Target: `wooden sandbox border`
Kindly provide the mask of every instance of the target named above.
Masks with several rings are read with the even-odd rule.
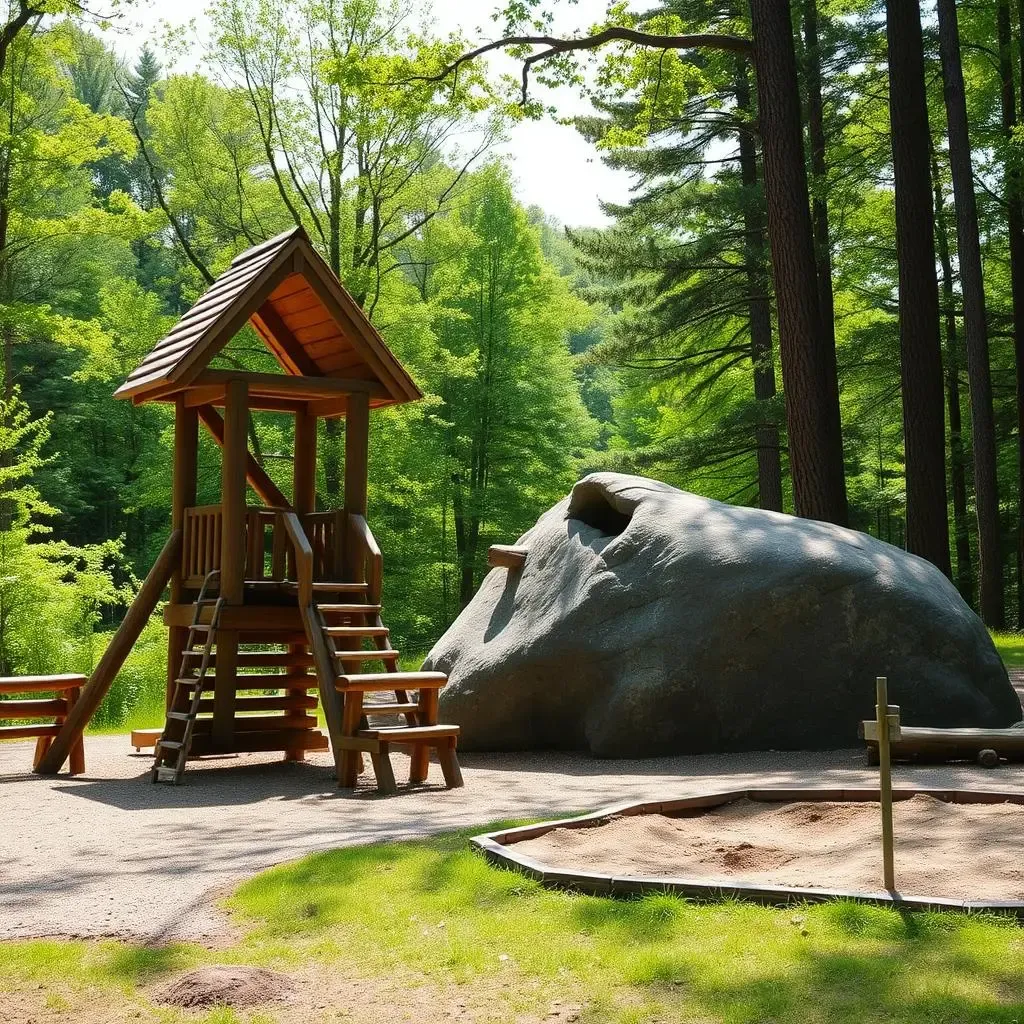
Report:
[[[1024,901],[978,901],[909,896],[884,891],[870,892],[743,883],[732,879],[715,880],[612,875],[555,868],[515,851],[514,844],[543,835],[556,828],[589,828],[608,823],[612,818],[653,813],[673,816],[702,811],[742,799],[766,802],[877,802],[881,798],[878,788],[783,788],[767,787],[725,791],[680,799],[616,805],[585,815],[492,832],[475,837],[470,841],[493,864],[516,870],[548,887],[611,897],[633,897],[649,893],[667,893],[701,901],[740,899],[773,906],[795,903],[816,903],[839,900],[912,910],[1010,913],[1024,920]],[[894,803],[921,794],[951,803],[968,804],[1010,803],[1024,805],[1024,793],[915,787],[893,789]]]

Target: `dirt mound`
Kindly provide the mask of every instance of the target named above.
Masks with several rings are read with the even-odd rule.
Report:
[[[226,965],[205,967],[191,971],[162,986],[153,994],[154,1002],[180,1008],[206,1008],[214,1006],[246,1007],[264,1003],[285,1000],[293,990],[293,982],[289,977],[270,970],[246,966]]]

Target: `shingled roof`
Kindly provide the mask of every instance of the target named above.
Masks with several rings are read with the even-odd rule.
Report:
[[[303,228],[296,228],[242,252],[163,339],[158,342],[115,393],[116,398],[131,398],[136,404],[164,397],[187,388],[226,344],[249,321],[288,375],[376,382],[379,386],[370,404],[387,405],[417,400],[423,395],[363,312],[314,248]]]

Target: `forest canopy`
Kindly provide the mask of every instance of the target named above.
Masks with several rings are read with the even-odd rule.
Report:
[[[203,40],[179,26],[162,49],[117,36],[118,6],[108,24],[74,2],[8,0],[0,41],[0,282],[0,659],[4,673],[86,668],[168,535],[173,411],[112,400],[114,389],[241,250],[300,225],[425,393],[423,401],[372,416],[368,518],[384,553],[389,625],[402,647],[425,652],[469,600],[485,571],[488,545],[512,542],[583,473],[604,468],[640,473],[725,501],[835,519],[932,559],[992,626],[1024,625],[1024,437],[1024,116],[1021,8],[1004,0],[955,5],[952,0],[652,0],[646,7],[610,2],[604,22],[552,37],[553,2],[510,2],[494,21],[494,37],[525,70],[509,80],[470,54],[483,43],[471,17],[462,36],[433,33],[428,0],[211,0]],[[518,118],[560,116],[550,84],[566,85],[589,98],[591,112],[572,121],[602,161],[630,176],[629,200],[603,203],[604,225],[561,224],[554,211],[523,207],[502,139]],[[292,476],[288,417],[253,413],[249,449],[282,488]],[[321,422],[319,504],[343,505],[344,421]],[[258,336],[246,328],[216,358],[221,368],[277,369]],[[201,447],[198,502],[217,502],[220,484],[217,452]],[[813,502],[814,474],[827,501]]]

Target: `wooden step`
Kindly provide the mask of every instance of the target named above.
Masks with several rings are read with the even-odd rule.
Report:
[[[379,604],[345,603],[318,603],[317,608],[322,614],[362,615],[379,614],[383,607]]]
[[[358,733],[359,737],[390,743],[424,743],[429,745],[438,742],[446,742],[459,736],[460,730],[459,725],[437,724],[439,725],[406,727],[401,726],[361,729]]]
[[[358,625],[354,626],[324,626],[324,633],[329,636],[338,638],[351,637],[357,638],[368,637],[388,637],[390,632],[389,628],[383,626],[365,625]]]
[[[178,741],[160,739],[159,742],[159,746],[161,750],[180,750],[182,747],[182,743]]]
[[[400,656],[400,652],[394,649],[380,650],[340,650],[335,653],[335,658],[345,661],[369,661],[378,660],[396,662]]]
[[[196,715],[190,712],[168,711],[166,714],[167,719],[186,722],[195,720]]]
[[[336,687],[339,691],[352,690],[368,692],[406,690],[414,690],[422,688],[439,689],[447,683],[447,677],[444,673],[425,671],[413,672],[373,673],[358,674],[354,673],[339,674],[336,680]]]

